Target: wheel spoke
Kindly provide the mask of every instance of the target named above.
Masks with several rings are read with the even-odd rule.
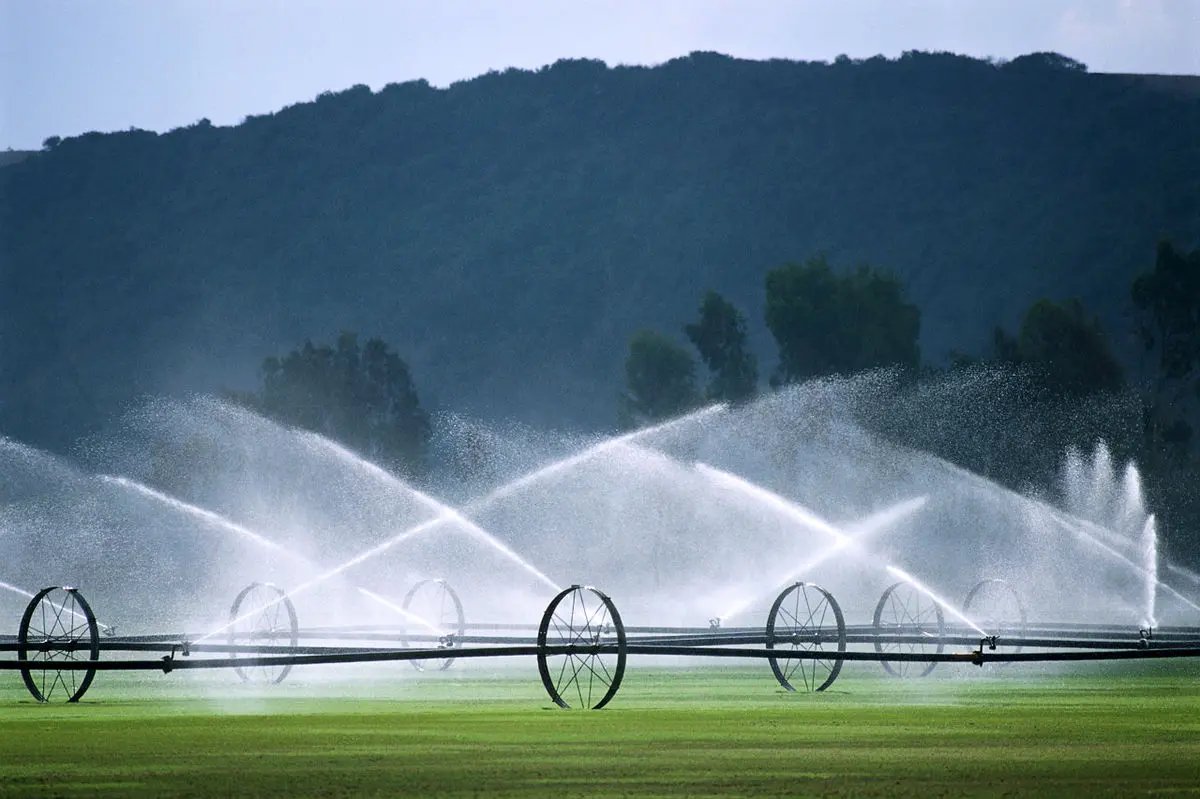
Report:
[[[563,664],[559,672],[558,680],[556,680],[556,685],[561,683],[567,666],[570,661],[570,654],[563,656]]]

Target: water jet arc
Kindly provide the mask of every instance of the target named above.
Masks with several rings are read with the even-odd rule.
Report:
[[[562,590],[560,586],[530,563],[458,510],[411,486],[380,467],[360,457],[333,441],[315,433],[305,431],[300,435],[391,488],[407,492],[438,515],[433,521],[440,523],[452,523],[461,527],[469,534],[485,543],[529,573],[556,592]],[[416,531],[425,531],[428,522],[424,522],[401,532],[390,541],[397,543]],[[379,554],[388,547],[371,550],[370,557]],[[345,566],[354,565],[362,561],[357,559]]]
[[[855,543],[854,539],[802,506],[771,491],[731,473],[698,463],[696,469],[716,480],[737,489],[783,514],[812,528],[833,536],[840,546],[851,544],[858,546],[864,557],[909,581],[915,588],[974,629],[986,635],[980,628],[957,609],[912,577]]]

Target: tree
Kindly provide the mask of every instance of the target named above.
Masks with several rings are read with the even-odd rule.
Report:
[[[310,340],[281,358],[269,357],[262,363],[262,388],[252,399],[253,406],[279,422],[320,433],[343,443],[352,450],[408,475],[423,472],[425,451],[432,433],[429,417],[421,407],[407,364],[380,338],[371,338],[361,348],[355,333],[342,332],[334,345],[315,346]]]
[[[1146,353],[1152,360],[1153,378],[1150,385],[1146,416],[1149,444],[1156,450],[1163,446],[1186,451],[1194,430],[1187,419],[1189,409],[1200,396],[1200,249],[1187,253],[1177,250],[1167,241],[1158,244],[1154,269],[1138,276],[1131,286],[1132,299],[1137,312],[1137,333]]]
[[[757,389],[758,372],[757,359],[746,347],[746,318],[740,311],[718,293],[710,290],[705,295],[700,308],[700,318],[697,323],[685,325],[684,331],[697,350],[710,372],[711,378],[706,390],[707,400],[740,402],[753,396]]]
[[[630,427],[679,415],[697,406],[701,400],[696,385],[694,359],[687,350],[661,334],[649,329],[643,329],[634,334],[630,341],[626,363],[627,392],[622,398],[620,414],[622,425]]]
[[[1055,52],[1036,52],[1017,57],[1004,64],[1002,68],[1008,71],[1019,71],[1035,75],[1048,72],[1086,73],[1088,68],[1085,64],[1069,57]]]
[[[914,371],[920,363],[919,345],[920,311],[905,299],[903,286],[892,273],[863,265],[848,274],[836,275],[823,255],[817,255],[802,265],[791,263],[769,272],[766,278],[766,323],[779,346],[779,363],[770,381],[774,386],[821,376],[852,373],[879,367],[898,365]]]
[[[1055,396],[1082,396],[1120,389],[1124,383],[1122,367],[1111,349],[1098,320],[1087,315],[1080,300],[1072,299],[1060,304],[1043,299],[1033,304],[1026,313],[1015,343],[999,330],[996,337],[997,354],[1003,359],[1028,367],[1035,372],[1041,385]]]

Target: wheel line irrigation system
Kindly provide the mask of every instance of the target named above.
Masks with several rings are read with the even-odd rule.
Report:
[[[949,624],[939,605],[929,603],[920,588],[906,579],[885,587],[870,624],[848,625],[834,596],[814,583],[795,582],[778,593],[763,627],[724,627],[715,619],[706,627],[625,627],[612,599],[595,587],[572,584],[551,599],[538,625],[468,623],[458,594],[443,580],[422,580],[407,593],[402,610],[417,629],[387,625],[303,628],[291,600],[281,589],[266,583],[252,583],[236,596],[229,616],[234,621],[223,642],[197,642],[201,635],[161,634],[123,637],[101,627],[85,598],[75,587],[48,587],[32,595],[16,636],[0,636],[0,650],[17,656],[0,661],[0,670],[18,671],[31,695],[38,701],[79,701],[99,671],[176,671],[192,669],[234,669],[244,682],[280,683],[295,666],[407,661],[418,668],[443,670],[459,659],[534,657],[543,686],[552,701],[564,708],[601,708],[617,695],[630,655],[767,660],[778,683],[788,691],[823,691],[835,682],[845,662],[876,662],[894,676],[926,676],[940,663],[973,665],[1200,657],[1200,627],[1137,629],[1108,624],[1076,624],[1030,621],[1014,589],[1002,580],[988,578],[971,589],[961,612],[981,620],[979,625]],[[444,618],[426,621],[406,611],[420,593],[436,597]],[[102,654],[124,653],[125,659],[101,659]]]

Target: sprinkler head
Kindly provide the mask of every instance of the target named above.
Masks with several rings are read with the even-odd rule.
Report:
[[[721,617],[716,617],[709,620],[710,629],[716,629],[720,628],[721,624]]]
[[[980,637],[979,646],[975,652],[977,665],[982,665],[981,656],[985,647],[991,651],[995,651],[997,647],[997,635]]]

